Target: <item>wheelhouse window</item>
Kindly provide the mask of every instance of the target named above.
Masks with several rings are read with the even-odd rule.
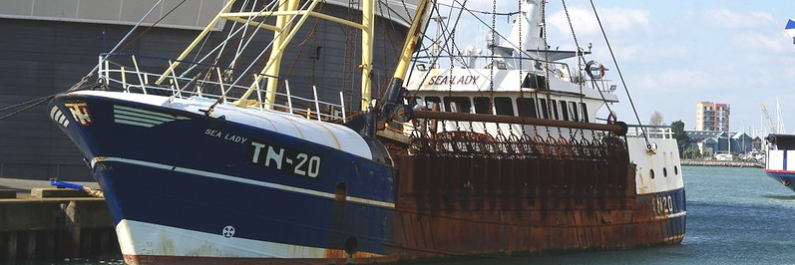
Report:
[[[536,108],[535,99],[531,98],[517,98],[516,101],[518,113],[520,117],[526,117],[537,118],[537,112]]]
[[[585,103],[580,103],[580,107],[581,113],[582,121],[587,122],[589,121],[588,115],[587,108]]]
[[[560,105],[560,112],[562,120],[567,121],[569,121],[569,113],[568,108],[566,103],[568,103],[565,101],[559,101]]]
[[[426,108],[429,110],[437,110],[435,111],[441,110],[442,106],[441,105],[441,99],[438,97],[427,97],[425,98]],[[434,109],[434,105],[436,105],[436,109]]]
[[[505,115],[514,116],[512,101],[510,98],[506,97],[495,97],[494,99],[495,107],[495,111],[497,115]]]
[[[488,97],[475,97],[474,99],[473,97],[475,112],[478,114],[491,114],[490,107],[490,101]]]
[[[448,112],[471,113],[471,105],[470,98],[466,97],[445,97],[444,100],[445,106],[445,110]]]
[[[408,98],[404,98],[405,103],[409,106],[413,108],[417,107],[415,106],[419,106],[421,107],[426,105],[421,97],[406,97]]]
[[[541,114],[541,118],[545,119],[549,119],[548,108],[546,99],[539,99],[539,106]]]
[[[550,103],[552,104],[550,104],[552,108],[551,110],[552,112],[552,119],[557,120],[559,120],[558,109],[558,105],[556,100],[551,100]]]
[[[569,102],[569,107],[573,122],[574,121],[582,121],[579,119],[579,115],[577,106],[576,102]]]

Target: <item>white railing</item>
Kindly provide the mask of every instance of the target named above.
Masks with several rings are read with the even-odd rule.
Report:
[[[670,126],[664,126],[642,125],[629,125],[628,128],[627,137],[643,137],[644,134],[650,138],[655,139],[674,139],[673,132]]]
[[[249,89],[250,85],[233,84],[231,74],[227,71],[223,71],[218,67],[204,66],[207,70],[189,77],[178,75],[178,70],[171,68],[172,62],[158,59],[164,66],[155,68],[153,72],[141,72],[137,56],[114,56],[113,60],[100,56],[98,75],[100,80],[110,90],[128,93],[152,94],[183,99],[195,97],[216,100],[221,104],[231,104],[238,101],[243,94]],[[347,122],[343,92],[339,91],[339,103],[323,101],[318,98],[317,86],[312,86],[312,98],[297,96],[291,89],[288,81],[284,79],[285,93],[276,92],[276,102],[267,102],[266,91],[258,84],[254,84],[256,97],[250,97],[246,101],[246,106],[262,109],[268,108],[302,116],[311,119],[330,121],[339,120]],[[164,74],[166,78],[161,84],[156,83]],[[127,58],[129,62],[119,63]],[[202,65],[191,65],[197,68]]]

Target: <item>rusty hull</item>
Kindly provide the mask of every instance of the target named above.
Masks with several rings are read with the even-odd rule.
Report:
[[[443,256],[485,256],[526,254],[549,251],[623,248],[668,243],[680,243],[684,234],[684,215],[679,223],[671,221],[668,210],[663,210],[653,202],[657,195],[635,195],[635,166],[630,164],[625,143],[618,138],[606,137],[600,141],[550,140],[528,137],[508,137],[501,141],[488,136],[464,132],[445,132],[429,137],[414,137],[406,150],[391,148],[399,172],[394,227],[394,248],[401,260]]]

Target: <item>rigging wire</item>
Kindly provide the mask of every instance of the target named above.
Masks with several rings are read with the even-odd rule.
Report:
[[[624,77],[618,63],[614,52],[607,37],[606,33],[593,1],[594,0],[590,0],[590,3],[593,10],[599,26],[606,43],[609,50],[617,71],[630,103],[632,109],[636,119],[639,125],[641,125],[640,119],[629,91]],[[644,126],[640,126],[642,131],[642,134],[646,142],[647,146],[650,146],[650,142],[648,136],[645,132]]]
[[[461,50],[457,43],[451,41],[453,37],[451,28],[456,28],[449,25],[458,25],[466,8],[454,8],[460,11],[456,15],[455,22],[447,23],[442,23],[441,26],[442,33],[445,37],[442,42],[441,51],[445,52],[460,63],[464,64],[468,63],[460,56]],[[432,59],[428,63],[432,65],[436,63],[441,56],[428,56]],[[430,74],[430,70],[422,76],[421,83],[425,82],[428,78]],[[478,90],[477,92],[484,97],[490,98],[486,91],[482,90]],[[467,0],[460,2],[456,0],[455,2],[462,6],[466,6]],[[463,69],[471,72],[475,68],[470,65],[467,67]],[[418,60],[413,60],[413,65],[410,71],[414,71],[416,63],[418,63]],[[419,90],[415,90],[411,96],[415,98]],[[428,52],[428,48],[423,46],[425,52]],[[409,75],[407,81],[408,82],[410,81],[411,75]],[[468,13],[474,17],[476,17],[474,13]],[[427,39],[431,39],[426,36],[423,36]],[[481,19],[481,23],[486,24]],[[452,8],[450,14],[452,17]],[[454,56],[455,54],[459,54],[459,56]]]
[[[498,13],[495,8],[492,12],[487,11],[473,10],[469,8],[467,8],[462,5],[460,7],[447,4],[440,3],[437,5],[448,7],[452,9],[466,9],[470,12],[473,13],[477,13],[486,15],[503,16],[512,16],[521,13],[521,11],[513,12]],[[457,3],[459,1],[453,1]]]
[[[415,60],[410,60],[411,65],[408,69],[410,70],[408,71],[413,71],[416,65],[417,61]],[[420,31],[423,32],[427,32],[429,28],[431,23],[424,23],[424,28]],[[425,43],[424,41],[420,41],[417,43],[421,46],[420,47],[427,51],[428,47],[425,47]],[[423,82],[426,80],[430,73],[430,71],[428,71],[423,77]],[[406,82],[411,79],[411,75],[407,75],[405,80],[403,81]],[[432,12],[436,9],[436,6],[432,7],[430,12]],[[424,35],[426,34],[421,34],[422,39],[423,38],[427,38],[428,37]],[[385,95],[379,100],[384,100],[387,95]],[[417,91],[416,90],[412,96],[416,96]],[[438,60],[438,58],[434,56],[434,60]],[[428,17],[429,21],[432,18]],[[405,8],[405,4],[404,2],[404,6]]]
[[[43,97],[37,98],[32,100],[21,103],[16,104],[9,106],[0,109],[0,113],[9,112],[9,113],[0,117],[0,121],[10,118],[30,109],[37,106],[47,102],[60,93],[50,95]]]
[[[520,51],[524,50],[523,48],[522,27],[524,19],[522,14],[522,0],[517,0],[518,8],[518,13],[521,15],[517,18],[518,26],[518,30],[519,48]],[[523,72],[523,53],[520,52],[518,61],[519,65],[518,69],[520,74],[518,75],[520,87],[519,91],[520,93],[520,98],[524,98],[524,89],[522,89],[522,86],[525,76]]]
[[[122,39],[104,56],[103,61],[117,50],[132,34],[154,10],[158,6],[162,3],[163,0],[160,0],[152,6],[147,12]],[[97,71],[100,65],[96,65],[83,79],[67,91],[71,91],[78,87],[83,83]],[[156,21],[152,26],[156,25],[156,24],[162,20],[166,16]],[[174,9],[186,1],[187,0],[183,0],[180,4],[178,4]],[[122,49],[126,48],[126,44]]]
[[[489,109],[492,109],[494,105],[494,63],[494,54],[496,45],[496,36],[491,36],[493,43],[488,44],[491,50],[492,57],[489,64],[489,68],[490,72],[489,77],[489,93],[490,91],[489,100]],[[496,0],[492,0],[492,13],[491,30],[489,34],[497,34],[496,27]]]
[[[5,120],[44,103],[55,97],[58,93],[54,94],[5,107],[0,109],[0,113],[5,112],[11,112],[3,116],[0,116],[0,120]],[[126,49],[126,44],[123,48],[122,46],[125,42],[156,8],[158,6],[163,2],[160,0],[154,4],[123,38],[104,56],[103,60],[121,48],[121,50]],[[66,91],[72,91],[84,87],[83,84],[98,70],[99,66],[98,64],[84,77],[70,88]],[[172,12],[187,0],[183,0],[164,16],[155,22],[154,22],[152,26],[157,24],[166,16]]]
[[[263,61],[265,57],[264,58],[265,53],[271,49],[277,48],[273,46],[275,42],[271,42],[265,47],[264,47],[258,55],[254,57],[252,61],[246,68],[242,73],[247,73],[253,69]],[[253,77],[250,75],[246,75],[240,74],[242,75],[238,76],[230,86],[234,86],[241,82],[244,76],[245,76],[247,80]],[[285,23],[285,25],[290,25],[296,22],[299,16],[293,16],[290,20]],[[308,1],[299,9],[305,10],[312,1]],[[288,34],[287,32],[276,32],[275,35]],[[275,9],[270,11],[269,17],[275,12]],[[282,5],[287,3],[285,1]]]
[[[565,0],[561,0],[570,30],[572,34],[573,41],[575,42],[576,52],[578,67],[578,71],[581,71],[583,64],[582,64],[585,60],[583,56],[585,54],[581,50],[573,25],[569,11],[565,2]],[[580,90],[580,94],[583,96],[584,82],[577,82]],[[611,113],[612,111],[609,105],[605,105]],[[602,97],[604,101],[604,97],[602,96]],[[581,100],[582,103],[582,97]]]
[[[549,52],[547,39],[546,14],[546,3],[542,0],[541,3],[541,19],[540,23],[543,25],[542,30],[543,34],[542,43],[543,47],[538,47],[543,49],[543,52],[545,64],[545,68],[548,68],[549,62]],[[546,106],[548,115],[550,119],[554,119],[554,115],[552,111],[552,106],[551,93],[545,93],[546,99]],[[544,70],[545,78],[544,82],[548,89],[550,87],[549,70]],[[550,135],[550,129],[548,125],[544,127],[547,135]]]

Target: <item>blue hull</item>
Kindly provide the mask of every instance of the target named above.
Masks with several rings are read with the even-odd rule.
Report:
[[[771,178],[780,183],[784,186],[792,190],[793,191],[795,191],[795,173],[787,173],[771,171],[766,171],[766,175]]]
[[[69,109],[65,104],[87,104],[91,122],[80,126],[78,117],[64,130],[91,161],[95,176],[104,191],[114,221],[117,225],[124,220],[221,235],[226,226],[234,227],[236,238],[324,249],[345,250],[348,238],[356,238],[356,251],[378,254],[388,254],[382,242],[391,241],[395,196],[393,171],[391,166],[289,136],[215,118],[140,104],[90,97],[79,98],[59,97],[53,103],[68,115]],[[149,127],[118,122],[120,106],[126,111],[133,109],[140,113],[149,112],[178,117],[171,121]]]

